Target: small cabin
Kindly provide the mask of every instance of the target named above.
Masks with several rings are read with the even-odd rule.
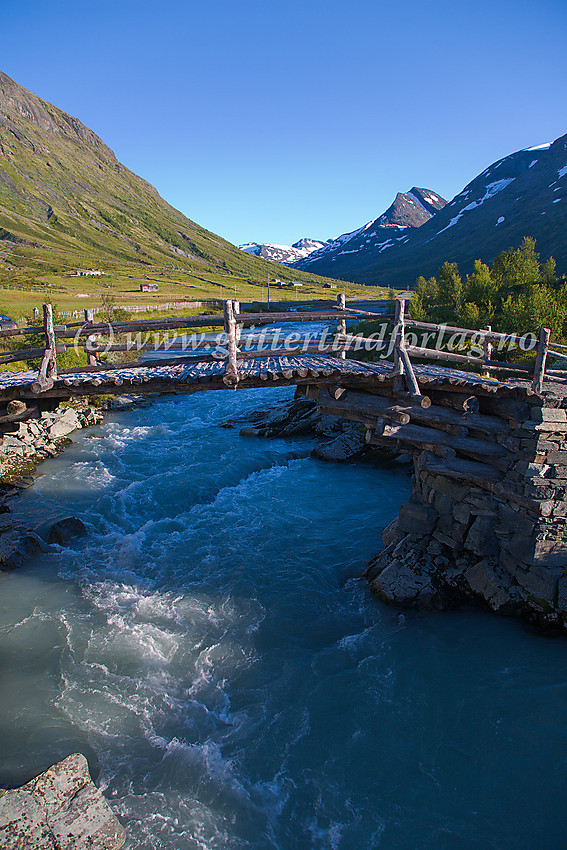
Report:
[[[296,288],[303,287],[303,283],[295,281],[291,281],[290,284],[290,286]]]
[[[76,276],[100,276],[104,273],[99,269],[76,269]]]
[[[338,287],[334,284],[326,283],[324,285],[323,283],[323,288],[330,289],[335,289]]]
[[[151,283],[140,283],[140,292],[159,292],[159,285],[156,283]]]

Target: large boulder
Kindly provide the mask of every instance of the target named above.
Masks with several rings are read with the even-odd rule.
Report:
[[[85,850],[117,850],[122,847],[126,839],[126,833],[101,793],[92,782],[86,758],[81,753],[74,753],[20,788],[7,791],[0,791],[0,846],[5,850],[23,850],[27,848],[38,850]]]
[[[33,528],[33,531],[48,544],[55,543],[63,546],[71,538],[85,536],[87,532],[84,523],[76,517],[72,516],[53,516],[49,518],[41,521],[38,525]]]
[[[76,429],[81,427],[77,412],[71,408],[67,408],[62,415],[57,418],[51,425],[48,432],[50,437],[53,439],[58,439],[66,436]]]

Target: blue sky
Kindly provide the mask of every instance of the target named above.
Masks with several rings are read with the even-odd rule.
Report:
[[[567,4],[562,0],[451,0],[407,0],[402,4],[372,0],[351,3],[315,0],[215,2],[123,0],[88,2],[61,0],[3,0],[0,68],[22,85],[80,119],[102,137],[123,163],[155,185],[164,198],[193,220],[235,243],[250,241],[292,242],[303,236],[325,239],[352,229],[381,214],[397,193],[415,185],[432,189],[449,199],[491,162],[518,149],[550,141],[567,132],[566,99]]]

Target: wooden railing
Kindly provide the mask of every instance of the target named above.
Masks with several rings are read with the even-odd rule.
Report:
[[[241,313],[239,301],[225,300],[223,314],[217,314],[109,322],[94,322],[93,310],[85,310],[85,322],[54,325],[51,304],[43,305],[44,323],[40,326],[0,330],[0,340],[4,338],[41,335],[46,339],[43,347],[20,349],[0,354],[0,365],[42,357],[37,379],[32,383],[32,391],[38,393],[51,389],[57,377],[85,371],[93,371],[110,368],[110,364],[100,362],[101,353],[134,351],[141,352],[156,351],[186,352],[192,354],[192,362],[225,359],[225,384],[234,385],[238,382],[238,361],[247,358],[264,358],[306,353],[332,354],[345,359],[348,346],[346,335],[346,321],[352,314],[346,310],[344,296],[340,294],[335,308],[318,311],[272,313]],[[242,350],[242,328],[249,326],[258,326],[279,322],[306,322],[327,321],[336,323],[336,332],[331,340],[322,344],[303,345],[300,350],[296,347],[276,347]],[[201,328],[218,328],[223,330],[223,339],[219,346],[207,340],[194,342],[179,341],[116,343],[114,339],[126,334],[134,334],[175,331],[185,329],[195,330]],[[57,369],[57,355],[65,352],[70,347],[79,348],[87,354],[88,366],[61,370]],[[247,345],[267,343],[266,336],[247,334],[245,340]],[[122,364],[130,367],[151,365],[145,360]],[[101,337],[108,338],[109,342],[100,342]],[[159,363],[164,365],[170,362],[162,359]],[[74,340],[71,347],[65,340]],[[211,349],[215,349],[217,354],[211,354]]]
[[[408,383],[414,384],[415,378],[410,357],[451,362],[480,368],[484,377],[490,377],[492,372],[519,372],[532,377],[532,388],[534,392],[541,393],[546,371],[547,354],[557,354],[550,349],[550,329],[541,328],[536,348],[536,359],[533,367],[527,365],[493,359],[493,343],[519,345],[525,343],[525,337],[492,331],[490,326],[483,329],[469,329],[418,321],[405,316],[405,299],[397,299],[396,304],[394,335],[394,373],[401,376],[405,370]],[[405,335],[405,327],[411,327],[437,334],[441,333],[455,334],[464,339],[474,339],[483,345],[483,356],[479,357],[468,354],[460,354],[450,351],[407,345]]]
[[[94,322],[93,310],[85,310],[85,322],[54,326],[51,304],[43,305],[43,326],[0,330],[0,339],[21,336],[43,335],[45,346],[0,353],[0,365],[41,357],[39,373],[31,388],[38,393],[50,389],[58,376],[110,368],[99,358],[108,352],[151,351],[191,352],[193,362],[224,359],[224,383],[235,387],[239,379],[239,360],[306,354],[326,354],[345,360],[348,351],[362,344],[382,353],[384,359],[393,358],[393,376],[400,389],[405,382],[409,394],[417,399],[422,397],[411,359],[441,361],[479,368],[485,377],[498,372],[516,372],[532,378],[532,389],[539,394],[542,390],[548,355],[567,359],[567,346],[550,343],[550,330],[542,327],[537,341],[535,362],[532,366],[493,359],[493,344],[523,344],[525,337],[495,332],[489,327],[478,330],[417,321],[406,315],[406,299],[396,299],[394,317],[348,307],[342,293],[333,309],[299,312],[241,313],[239,301],[225,300],[223,314],[106,322]],[[293,322],[326,321],[336,325],[336,331],[329,340],[277,347],[273,344],[262,347],[268,341],[265,335],[252,333],[242,335],[243,328]],[[463,339],[475,340],[482,345],[483,356],[408,344],[406,333],[408,328],[439,334],[456,334]],[[189,347],[186,340],[180,341],[121,343],[113,340],[121,335],[173,331],[200,328],[222,328],[222,343],[213,346],[210,340],[193,341]],[[393,321],[392,339],[382,340],[347,334],[347,320],[355,318]],[[57,354],[65,352],[71,339],[75,348],[79,347],[87,354],[88,366],[57,371]],[[550,378],[567,380],[567,371],[547,370]],[[147,360],[124,364],[130,367],[151,365]],[[160,365],[176,362],[160,359]],[[109,338],[105,344],[100,338]]]

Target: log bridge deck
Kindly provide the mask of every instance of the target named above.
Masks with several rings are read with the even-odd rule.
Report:
[[[26,418],[51,401],[85,395],[125,393],[175,393],[211,390],[296,385],[298,395],[305,395],[318,402],[319,410],[366,424],[368,443],[416,453],[427,452],[427,467],[449,476],[490,484],[502,479],[520,447],[511,439],[514,423],[521,423],[553,399],[552,406],[561,407],[567,384],[567,374],[546,368],[548,356],[565,356],[559,345],[550,345],[548,329],[540,330],[534,366],[493,359],[493,344],[503,341],[518,343],[521,338],[491,331],[444,327],[445,331],[482,344],[483,357],[407,344],[407,327],[437,333],[443,326],[414,321],[406,315],[404,299],[396,300],[394,316],[383,316],[347,307],[344,295],[339,295],[334,309],[298,313],[241,313],[237,301],[226,301],[222,314],[95,324],[91,311],[85,311],[84,323],[54,326],[51,305],[45,305],[43,326],[0,331],[0,339],[27,336],[45,338],[44,347],[0,353],[0,363],[42,357],[38,371],[0,372],[0,424]],[[324,321],[337,327],[331,339],[275,344],[257,330],[267,324]],[[391,329],[390,339],[357,338],[347,333],[347,319],[382,318]],[[214,327],[222,329],[215,343],[209,339],[193,340],[188,356],[180,361],[178,353],[187,353],[187,338],[175,336],[157,344],[150,334]],[[65,351],[71,341],[87,353],[88,367],[59,370],[56,355]],[[131,350],[150,358],[156,350],[173,357],[112,365],[102,362],[101,355]],[[352,346],[366,344],[392,358],[368,363],[346,356]],[[439,363],[440,359],[482,371],[480,375]],[[496,380],[495,373],[508,373],[507,380]],[[417,364],[417,359],[437,362]]]

